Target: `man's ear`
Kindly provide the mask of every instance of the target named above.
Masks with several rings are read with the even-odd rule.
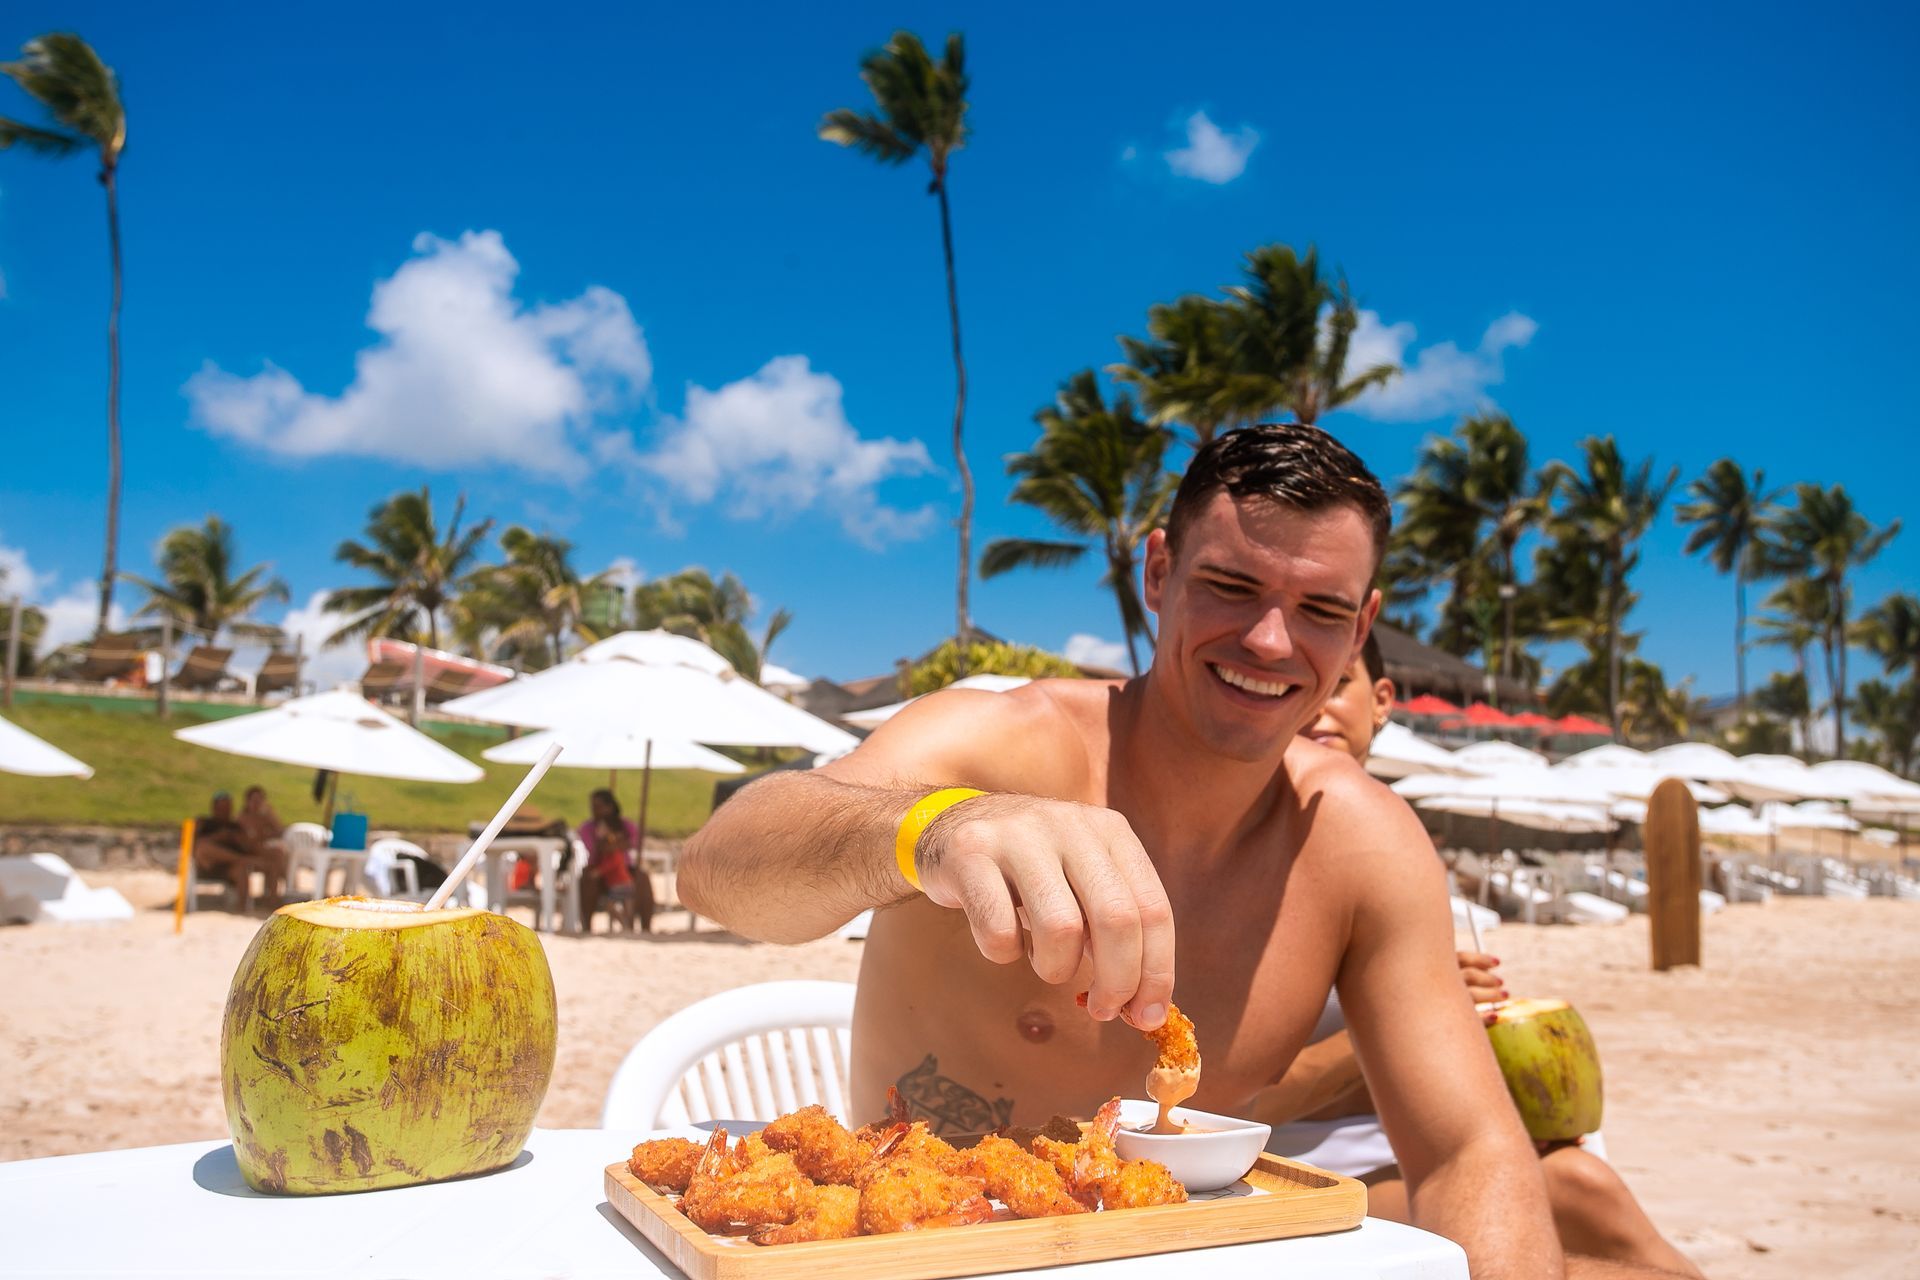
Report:
[[[1170,568],[1172,554],[1168,544],[1165,529],[1155,529],[1147,537],[1144,564],[1144,602],[1147,608],[1156,614],[1161,613],[1161,602],[1165,584]]]

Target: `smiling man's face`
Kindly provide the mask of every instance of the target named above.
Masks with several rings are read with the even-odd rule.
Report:
[[[1184,526],[1176,555],[1161,530],[1149,539],[1145,568],[1146,603],[1160,616],[1154,667],[1169,691],[1175,711],[1209,750],[1248,764],[1279,757],[1299,729],[1311,722],[1356,654],[1379,607],[1379,595],[1371,586],[1376,551],[1368,522],[1358,509],[1341,503],[1308,513],[1266,498],[1237,499],[1220,490]]]

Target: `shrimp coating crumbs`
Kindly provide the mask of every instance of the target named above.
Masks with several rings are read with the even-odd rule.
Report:
[[[1198,1073],[1201,1063],[1193,1022],[1173,1004],[1169,1002],[1165,1021],[1159,1029],[1143,1030],[1142,1034],[1155,1044],[1157,1051],[1156,1068]],[[1075,998],[1081,1008],[1087,1007],[1087,993],[1083,992]]]
[[[1077,1149],[1071,1182],[1077,1195],[1097,1197],[1102,1210],[1106,1210],[1185,1202],[1188,1198],[1185,1186],[1176,1180],[1164,1166],[1149,1160],[1122,1161],[1112,1141],[1119,1125],[1121,1098],[1115,1097],[1102,1106]]]
[[[768,1148],[790,1154],[802,1172],[815,1182],[851,1185],[873,1157],[873,1149],[850,1133],[823,1107],[816,1104],[778,1118],[765,1126],[758,1134]]]
[[[851,1186],[824,1185],[812,1187],[802,1195],[798,1212],[791,1223],[761,1228],[750,1235],[756,1245],[771,1245],[804,1241],[846,1238],[859,1234],[859,1218],[860,1192]]]
[[[791,1223],[800,1213],[804,1196],[814,1185],[799,1172],[790,1155],[774,1153],[738,1169],[730,1169],[725,1128],[716,1128],[680,1202],[681,1212],[705,1230],[721,1234]]]
[[[684,1194],[700,1159],[703,1149],[700,1145],[683,1138],[676,1137],[642,1142],[634,1147],[628,1163],[629,1171],[641,1181],[660,1190]]]
[[[980,1181],[947,1175],[928,1164],[903,1160],[892,1162],[866,1180],[859,1193],[858,1220],[861,1233],[871,1235],[924,1228],[967,1225],[987,1221],[994,1212]]]
[[[1088,1212],[1091,1206],[1076,1198],[1056,1167],[1007,1139],[990,1135],[973,1148],[959,1153],[953,1172],[982,1180],[989,1195],[1001,1202],[1009,1211],[1021,1218],[1049,1217]]]

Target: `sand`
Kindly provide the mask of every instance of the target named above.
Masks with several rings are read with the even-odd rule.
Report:
[[[1613,1159],[1664,1231],[1714,1277],[1911,1276],[1920,1251],[1920,947],[1920,904],[1785,899],[1729,910],[1706,921],[1704,969],[1649,973],[1645,919],[1614,928],[1503,927],[1487,936],[1516,994],[1570,997],[1590,1022],[1603,1053],[1608,1086],[1606,1136]],[[229,979],[259,920],[208,911],[189,918],[184,936],[172,936],[168,878],[152,871],[91,874],[143,908],[131,924],[97,927],[32,926],[0,930],[0,1160],[225,1137],[217,1079],[218,1022]],[[642,940],[547,938],[563,1013],[558,1065],[539,1123],[548,1127],[594,1126],[610,1074],[636,1038],[664,1015],[725,987],[783,977],[854,978],[861,946],[833,939],[794,948],[753,945],[710,932]]]

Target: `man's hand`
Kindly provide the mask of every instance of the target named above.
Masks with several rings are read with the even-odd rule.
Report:
[[[1503,981],[1494,971],[1500,963],[1497,958],[1481,953],[1460,950],[1456,954],[1461,976],[1475,1005],[1506,999],[1509,995]],[[1491,1026],[1495,1016],[1490,1012],[1481,1015],[1484,1022]]]
[[[923,890],[933,903],[965,912],[980,954],[1001,965],[1028,958],[1037,977],[1054,986],[1073,981],[1085,955],[1091,956],[1093,973],[1086,1006],[1095,1019],[1105,1021],[1122,1014],[1136,1027],[1153,1030],[1163,1024],[1174,983],[1174,928],[1168,897],[1143,847],[1119,812],[1095,806],[1003,793],[980,796],[955,805],[935,819],[919,841],[917,864]]]

